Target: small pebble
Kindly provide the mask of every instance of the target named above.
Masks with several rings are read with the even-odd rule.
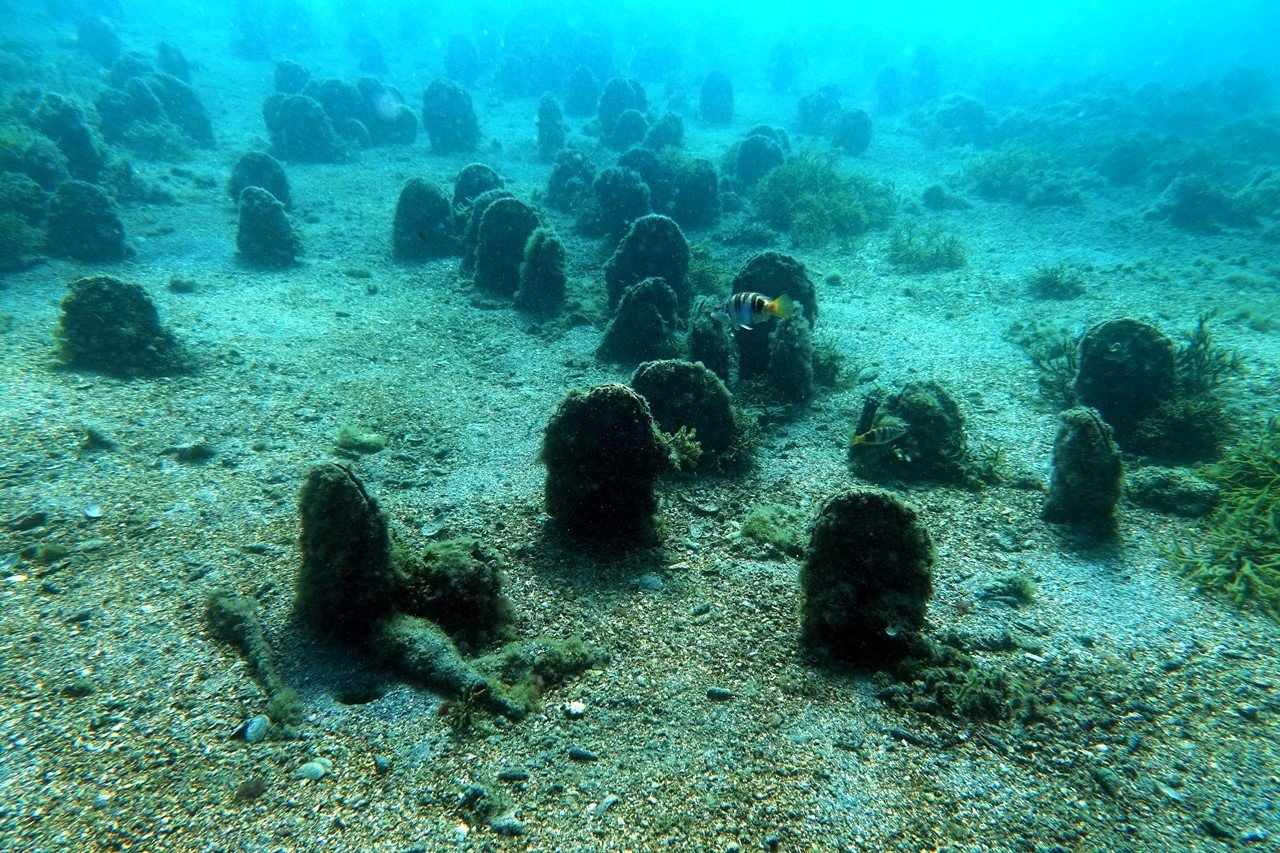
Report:
[[[650,572],[640,575],[635,581],[636,586],[647,591],[660,591],[665,585],[663,579],[655,573]]]
[[[245,741],[252,744],[260,743],[265,739],[271,728],[271,720],[265,715],[259,715],[250,719],[243,724],[239,731]]]
[[[734,695],[732,691],[726,688],[716,686],[708,687],[706,692],[707,698],[713,701],[727,701],[733,698]]]
[[[93,800],[93,807],[97,809],[102,809],[107,807],[110,802],[110,796],[105,793],[98,793]]]
[[[483,786],[474,783],[467,786],[459,796],[459,802],[462,808],[468,808],[478,803],[487,796],[487,792]]]
[[[1264,842],[1268,840],[1269,836],[1268,832],[1264,829],[1259,828],[1250,831],[1241,836],[1240,840],[1244,843],[1253,843]]]
[[[1210,837],[1222,840],[1228,840],[1234,837],[1232,832],[1221,823],[1212,815],[1208,815],[1199,822],[1199,827],[1204,834]]]
[[[516,768],[500,770],[497,775],[498,780],[504,782],[520,782],[529,780],[530,776],[529,772],[523,769]]]
[[[602,799],[595,809],[595,816],[602,816],[607,810],[620,801],[620,797],[610,794]]]
[[[1244,705],[1238,707],[1236,710],[1240,717],[1251,722],[1257,722],[1259,714],[1259,708],[1254,705]]]
[[[99,504],[95,503],[89,503],[83,510],[83,514],[85,518],[92,520],[98,519],[102,517],[104,513]]]
[[[599,756],[594,753],[579,746],[575,745],[569,749],[569,758],[574,761],[583,762],[593,762],[599,760]]]
[[[390,757],[382,754],[374,754],[373,759],[375,773],[379,775],[384,775],[390,771],[392,767],[392,761]]]
[[[569,719],[581,719],[586,714],[586,704],[580,701],[572,701],[564,705],[564,710],[565,716]]]
[[[323,758],[307,762],[298,769],[295,774],[295,778],[310,780],[315,781],[321,779],[330,771],[332,764],[329,760]]]
[[[253,777],[241,783],[237,788],[234,795],[234,799],[239,802],[248,802],[258,798],[266,791],[266,784],[264,779],[260,777]]]
[[[524,834],[524,829],[523,825],[514,815],[514,813],[508,813],[492,819],[489,824],[490,828],[495,832],[501,835],[510,836],[519,836]]]

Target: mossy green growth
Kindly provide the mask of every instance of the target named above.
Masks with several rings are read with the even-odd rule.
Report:
[[[797,508],[778,503],[767,502],[754,505],[748,511],[741,525],[739,533],[740,538],[787,554],[800,555],[803,551],[808,518],[804,512]]]
[[[1028,576],[1018,573],[1014,573],[999,577],[984,587],[982,591],[982,597],[990,599],[994,598],[1007,599],[1014,604],[1020,606],[1034,603],[1037,595],[1037,583]]]
[[[69,681],[64,685],[60,691],[62,695],[74,698],[82,698],[93,694],[97,692],[97,688],[93,681],[87,678],[79,677]]]
[[[937,224],[919,228],[915,223],[908,222],[890,234],[888,246],[889,258],[894,265],[905,271],[919,273],[958,269],[966,266],[968,254],[966,247],[956,234],[944,232]]]
[[[1257,440],[1239,445],[1220,462],[1205,469],[1204,475],[1220,488],[1218,506],[1210,516],[1204,530],[1192,544],[1175,546],[1171,555],[1183,572],[1203,590],[1223,594],[1239,605],[1256,607],[1280,622],[1280,419],[1272,419]]]
[[[504,687],[503,692],[508,702],[527,711],[537,707],[546,691],[563,683],[568,679],[604,662],[608,656],[590,647],[579,637],[573,636],[566,639],[539,637],[508,643],[500,649],[474,661],[476,670],[488,676],[491,682],[500,682]]]
[[[386,436],[359,426],[347,424],[340,427],[336,440],[336,444],[339,449],[362,453],[378,453],[388,445]]]
[[[886,698],[924,712],[953,715],[977,722],[1000,723],[1021,715],[1024,720],[1033,700],[1033,694],[1025,679],[998,665],[986,664],[956,647],[958,639],[944,635],[938,641],[927,637],[920,638],[913,646],[913,654],[902,660],[893,673],[899,683],[885,691]]]
[[[703,455],[703,449],[697,437],[697,429],[683,426],[673,433],[662,433],[662,437],[667,444],[672,457],[673,466],[680,470],[690,470],[697,467]]]
[[[440,717],[455,738],[460,739],[475,738],[492,730],[489,723],[490,713],[485,703],[486,690],[479,688],[473,688],[464,691],[461,695],[445,699],[439,707]]]
[[[275,722],[283,726],[289,726],[301,721],[304,707],[299,696],[280,674],[275,665],[271,648],[267,642],[255,607],[251,599],[220,589],[210,595],[206,604],[205,621],[212,636],[237,648],[247,662],[254,677],[262,686],[268,697],[267,715]]]
[[[842,175],[836,167],[837,157],[806,148],[788,162],[772,170],[762,178],[755,189],[754,200],[756,214],[772,227],[789,233],[797,247],[816,248],[837,240],[847,241],[871,228],[886,224],[897,205],[892,189],[863,175]]]
[[[477,540],[466,536],[432,541],[416,556],[402,546],[393,547],[393,568],[395,576],[395,599],[400,610],[411,615],[431,619],[465,647],[475,647],[497,639],[507,639],[514,617],[514,608],[502,590],[503,575],[501,556]]]
[[[989,666],[976,666],[968,670],[955,696],[956,710],[964,717],[975,721],[998,722],[1009,720],[1025,702],[1026,689],[1020,680],[1001,667]]]

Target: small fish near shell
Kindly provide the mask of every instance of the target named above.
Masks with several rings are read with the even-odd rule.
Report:
[[[905,426],[898,424],[886,424],[866,431],[853,436],[851,440],[852,446],[880,446],[892,443],[906,434],[907,430]]]

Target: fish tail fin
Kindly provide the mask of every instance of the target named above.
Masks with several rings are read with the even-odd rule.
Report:
[[[797,307],[794,301],[786,294],[782,294],[767,304],[769,312],[778,317],[784,319],[793,316],[797,313]]]

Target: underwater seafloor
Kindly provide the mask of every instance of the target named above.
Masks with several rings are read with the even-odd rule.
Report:
[[[184,51],[216,134],[216,148],[190,147],[176,163],[111,149],[170,200],[119,203],[133,257],[103,264],[52,257],[0,277],[4,356],[0,366],[0,551],[5,561],[0,616],[0,846],[5,850],[739,850],[1270,850],[1280,829],[1279,626],[1262,608],[1199,590],[1170,556],[1180,542],[1193,547],[1207,522],[1120,502],[1117,535],[1100,542],[1040,519],[1059,417],[1018,334],[1033,324],[1077,335],[1100,319],[1135,316],[1180,339],[1209,311],[1215,341],[1245,361],[1219,388],[1235,443],[1259,436],[1280,392],[1280,247],[1275,200],[1251,217],[1180,221],[1160,212],[1168,177],[1197,168],[1235,193],[1256,165],[1277,161],[1277,114],[1243,110],[1211,85],[1164,90],[1179,130],[1148,130],[1130,89],[1096,80],[991,108],[991,125],[1063,158],[1057,174],[1076,194],[1064,205],[984,198],[963,175],[998,143],[960,144],[930,123],[934,104],[877,113],[871,147],[837,166],[892,185],[898,207],[888,223],[847,239],[803,246],[754,224],[748,191],[710,227],[685,230],[713,263],[716,294],[753,254],[772,248],[804,262],[822,310],[814,333],[843,356],[842,378],[796,406],[733,382],[730,388],[759,424],[745,467],[680,473],[661,480],[658,540],[622,549],[562,536],[545,513],[539,447],[547,421],[567,391],[629,380],[635,365],[599,359],[604,265],[617,241],[579,234],[574,216],[540,204],[550,167],[536,145],[537,96],[506,96],[486,77],[472,91],[482,136],[476,151],[434,155],[424,133],[412,145],[370,147],[345,164],[286,163],[302,254],[292,267],[264,271],[238,261],[228,172],[243,152],[270,148],[260,107],[273,88],[273,64],[228,54],[225,31],[171,33],[117,22],[125,46],[150,56],[163,36]],[[465,534],[500,555],[518,637],[581,638],[608,658],[544,692],[525,719],[462,718],[436,693],[315,638],[294,616],[299,490],[310,468],[339,460],[364,482],[405,547]],[[895,480],[883,483],[915,506],[937,549],[927,627],[1029,694],[982,716],[894,698],[892,679],[815,663],[798,644],[803,528],[834,493],[869,482],[850,469],[849,433],[869,392],[934,379],[961,403],[971,444],[998,451],[995,477],[975,487]],[[455,257],[412,264],[392,260],[389,240],[396,196],[407,179],[422,176],[449,191],[460,168],[485,162],[564,239],[575,321],[540,320],[473,292]],[[60,366],[55,331],[69,282],[96,274],[141,284],[196,365],[186,374],[126,379]],[[699,74],[669,85],[645,79],[651,111],[683,113],[685,150],[715,163],[756,124],[793,125],[799,90],[775,95],[762,78],[736,77],[733,121],[718,127],[698,119]],[[249,743],[242,725],[264,712],[268,698],[237,650],[210,634],[205,603],[219,589],[253,600],[276,666],[301,697],[302,720]],[[58,21],[48,42],[9,36],[6,79],[92,103],[105,72],[76,46],[74,24]],[[1083,165],[1090,127],[1107,139],[1181,133],[1167,164],[1127,186]],[[905,222],[940,226],[967,249],[961,268],[914,273],[891,261],[889,245]],[[1048,300],[1027,289],[1034,272],[1058,263],[1079,271],[1084,292]],[[316,78],[359,76],[345,50],[290,52]],[[619,154],[586,132],[589,116],[568,118],[569,140],[603,169]],[[440,59],[383,78],[402,86],[415,113]],[[387,437],[378,453],[337,451],[338,430],[353,425]],[[941,182],[965,207],[938,211],[921,202],[923,190]],[[780,540],[743,535],[746,519],[778,521]],[[829,142],[790,130],[792,151]],[[1130,471],[1151,461],[1127,452]]]

